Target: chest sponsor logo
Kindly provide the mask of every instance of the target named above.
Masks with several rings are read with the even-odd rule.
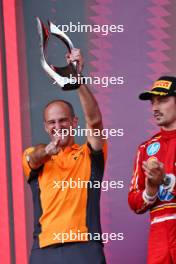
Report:
[[[158,142],[157,142],[150,144],[147,148],[147,152],[148,156],[150,156],[154,155],[159,151],[160,147],[160,143]]]

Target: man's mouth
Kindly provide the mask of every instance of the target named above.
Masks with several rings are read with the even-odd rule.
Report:
[[[155,113],[154,116],[155,118],[159,118],[163,116],[163,114],[159,113]]]

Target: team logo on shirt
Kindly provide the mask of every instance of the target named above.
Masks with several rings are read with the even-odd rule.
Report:
[[[154,155],[159,151],[160,147],[160,143],[158,142],[157,142],[150,144],[147,148],[147,152],[148,156],[150,156]]]
[[[78,153],[77,152],[76,156],[73,157],[75,161],[76,160],[81,156],[84,155],[84,152],[82,151]],[[74,155],[76,154],[71,154]]]

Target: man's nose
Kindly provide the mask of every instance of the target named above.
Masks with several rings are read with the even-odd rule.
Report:
[[[55,123],[55,129],[57,130],[61,129],[61,126],[59,121],[58,121],[56,122]]]
[[[154,112],[159,110],[159,105],[157,101],[156,101],[152,103],[152,111]]]

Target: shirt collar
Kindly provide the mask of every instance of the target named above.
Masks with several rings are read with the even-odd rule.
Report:
[[[174,130],[169,131],[167,130],[161,129],[161,136],[166,139],[176,138],[176,129]]]

